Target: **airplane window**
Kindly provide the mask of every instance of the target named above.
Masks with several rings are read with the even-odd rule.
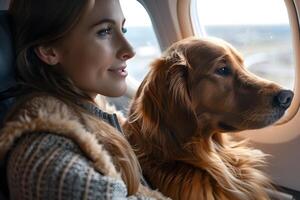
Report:
[[[253,0],[249,1],[245,0],[209,0],[192,0],[192,15],[194,30],[200,36],[210,36],[222,38],[235,46],[243,55],[245,60],[245,64],[250,71],[262,77],[276,82],[289,89],[293,89],[294,81],[294,72],[292,52],[292,45],[291,34],[287,11],[283,0]]]
[[[153,27],[149,16],[147,12],[143,6],[136,0],[121,0],[120,3],[126,19],[125,27],[127,28],[127,33],[124,34],[128,40],[134,48],[136,53],[135,57],[131,59],[127,62],[129,75],[139,82],[141,82],[144,77],[148,71],[149,67],[149,63],[155,58],[159,57],[160,53],[161,53],[158,41],[155,35]]]

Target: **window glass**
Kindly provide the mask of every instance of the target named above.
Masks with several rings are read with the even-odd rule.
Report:
[[[246,65],[250,71],[262,77],[276,82],[289,89],[293,89],[294,79],[294,67],[292,53],[292,49],[291,32],[288,19],[287,11],[283,0],[220,0],[192,0],[193,26],[199,36],[211,36],[221,38],[229,42],[237,48],[243,54]]]
[[[149,63],[155,58],[159,56],[161,51],[160,50],[158,42],[156,37],[154,31],[150,18],[147,12],[143,6],[136,0],[121,0],[121,5],[124,15],[126,19],[125,27],[127,28],[127,32],[125,35],[128,40],[134,48],[136,53],[135,57],[131,59],[127,62],[129,75],[139,82],[141,82],[144,77],[148,71],[149,67]]]

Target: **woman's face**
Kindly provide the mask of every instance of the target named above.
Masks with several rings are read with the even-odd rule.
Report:
[[[55,48],[58,53],[59,61],[59,65],[72,80],[76,86],[93,98],[98,94],[113,97],[121,96],[125,93],[127,86],[125,80],[127,75],[126,66],[126,61],[130,58],[134,56],[134,51],[124,36],[124,27],[123,27],[125,20],[120,5],[119,0],[90,0],[88,7],[79,22],[63,39],[59,41]]]

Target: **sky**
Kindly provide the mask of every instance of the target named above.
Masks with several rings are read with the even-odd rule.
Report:
[[[151,22],[150,18],[147,13],[143,6],[136,0],[120,0],[121,5],[126,21],[125,26],[129,27],[132,26],[151,26]]]
[[[288,17],[285,5],[284,0],[192,0],[197,2],[197,13],[199,17],[200,22],[206,25],[227,24],[288,24]],[[120,0],[124,14],[127,20],[126,26],[150,26],[151,22],[149,17],[146,13],[145,9],[135,0]]]
[[[198,5],[197,5],[199,20],[206,24],[212,25],[221,24],[288,24],[288,17],[285,5],[284,0],[196,0]]]

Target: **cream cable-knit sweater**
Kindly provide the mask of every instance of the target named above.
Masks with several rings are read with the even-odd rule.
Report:
[[[141,185],[138,193],[133,196],[127,196],[127,188],[111,162],[109,155],[96,140],[94,135],[83,128],[76,117],[72,113],[63,103],[52,97],[36,97],[24,106],[25,108],[30,107],[30,110],[23,110],[15,120],[6,124],[0,135],[0,159],[8,158],[6,166],[10,199],[32,200],[41,199],[57,200],[98,199],[165,199],[159,192],[150,190]],[[103,123],[111,125],[121,131],[116,116],[105,113],[92,104],[84,107],[94,114],[103,119]],[[36,117],[30,117],[25,114],[28,112],[36,112]]]

